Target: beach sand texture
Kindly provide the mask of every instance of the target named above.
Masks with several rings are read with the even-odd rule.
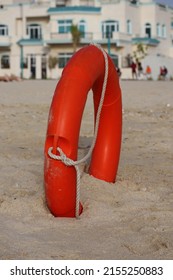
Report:
[[[90,176],[83,171],[84,166],[81,167],[82,176],[81,181],[81,199],[84,209],[80,219],[56,218],[52,216],[46,206],[45,201],[43,182],[43,154],[49,108],[57,81],[31,81],[0,83],[0,174],[0,259],[94,259],[98,260],[119,259],[173,259],[173,97],[173,82],[145,81],[121,81],[123,104],[123,135],[120,161],[116,184],[110,184]],[[86,105],[81,127],[79,157],[83,156],[91,143],[93,134],[93,113],[92,96],[90,92]]]

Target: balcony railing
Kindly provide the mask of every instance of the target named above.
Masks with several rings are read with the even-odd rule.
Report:
[[[123,47],[126,43],[131,42],[131,38],[132,38],[130,34],[126,33],[111,31],[113,32],[110,32],[102,33],[102,39],[105,43],[105,40],[110,40],[110,44],[111,42],[116,44],[117,46],[121,47],[121,46]]]
[[[102,39],[106,39],[111,38],[109,39],[113,38],[113,32],[103,32],[102,35]]]
[[[24,36],[24,39],[31,40],[38,40],[38,41],[43,39],[43,38],[42,34],[35,35],[27,34]]]
[[[117,32],[113,32],[113,39],[121,41],[127,41],[125,42],[130,41],[131,41],[131,37],[132,35],[127,33]]]
[[[11,37],[7,35],[8,36],[3,36],[5,35],[1,36],[0,37],[0,46],[3,47],[1,46],[6,46],[6,47],[11,45]]]
[[[81,41],[82,39],[89,40],[93,40],[93,33],[91,32],[84,32],[86,33],[82,33],[81,37]]]
[[[160,42],[157,38],[153,37],[149,37],[145,35],[144,37],[140,36],[138,37],[134,37],[132,38],[132,42],[135,44],[140,43],[144,43],[142,44],[153,46],[157,46]]]
[[[73,5],[73,1],[71,0],[56,0],[55,3],[56,7],[63,6],[67,6],[71,5],[69,6]],[[94,0],[79,0],[79,5],[86,6],[94,6],[95,3]]]
[[[120,2],[122,0],[102,0],[102,4],[115,4]]]
[[[56,0],[55,2],[55,6],[58,7],[65,6],[71,4],[71,0]]]
[[[71,33],[59,33],[55,32],[57,33],[50,33],[50,39],[55,40],[61,40],[62,42],[62,40],[66,41],[67,40],[71,40],[72,36],[71,38]]]
[[[126,40],[126,41],[131,39],[131,34],[119,32],[118,31],[116,32],[111,31],[113,32],[108,32],[102,33],[102,37],[103,39],[108,38],[106,39],[110,38],[119,40]]]
[[[94,0],[80,0],[80,5],[87,6],[94,6]]]
[[[69,31],[69,33],[51,33],[50,36],[50,40],[60,42],[72,42],[72,35]],[[93,37],[93,33],[91,32],[87,32],[89,33],[82,33],[81,38],[81,43],[83,43],[87,41],[90,41],[88,42],[92,41]]]

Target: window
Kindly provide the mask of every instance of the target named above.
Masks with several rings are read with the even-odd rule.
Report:
[[[157,36],[164,38],[166,38],[167,34],[166,33],[166,28],[165,24],[162,24],[162,25],[158,23],[157,24],[156,28]]]
[[[156,29],[156,33],[158,37],[161,37],[161,25],[158,23],[157,22]]]
[[[27,26],[27,35],[29,35],[29,38],[32,39],[40,39],[42,38],[41,31],[41,26],[38,24],[31,24]]]
[[[58,62],[59,66],[58,64],[59,68],[64,68],[71,57],[72,55],[72,53],[59,53]]]
[[[21,68],[28,68],[28,57],[23,57],[23,61],[21,63]]]
[[[162,37],[165,38],[166,38],[166,27],[164,23],[162,26]]]
[[[0,36],[7,36],[8,34],[8,26],[6,25],[0,25]]]
[[[34,67],[35,69],[36,65],[36,58],[35,54],[31,54],[30,59],[31,68],[32,67]]]
[[[132,34],[132,25],[131,20],[127,20],[127,32],[128,34]]]
[[[133,58],[132,57],[130,54],[125,55],[127,56],[122,56],[122,67],[125,68],[130,68],[132,63]]]
[[[85,20],[81,20],[79,23],[78,27],[80,31],[82,34],[82,36],[80,37],[84,38],[85,36],[86,27],[86,23]]]
[[[146,23],[145,26],[145,33],[147,36],[147,37],[151,38],[151,24],[150,23]]]
[[[118,56],[114,54],[111,54],[111,57],[113,62],[116,67],[118,67],[119,63],[118,62]]]
[[[62,7],[66,5],[66,0],[56,0],[56,7]]]
[[[72,20],[58,20],[58,32],[61,33],[69,33],[70,31],[71,26],[72,24]]]
[[[30,64],[31,78],[35,79],[36,77],[36,58],[35,54],[31,54],[30,57]]]
[[[1,60],[1,68],[4,69],[9,69],[10,67],[10,59],[9,55],[2,55]]]
[[[139,2],[136,0],[129,0],[131,4],[137,5],[136,4]]]
[[[118,32],[119,30],[119,22],[117,21],[106,21],[102,23],[102,37],[105,38],[112,38],[113,36],[113,32]]]

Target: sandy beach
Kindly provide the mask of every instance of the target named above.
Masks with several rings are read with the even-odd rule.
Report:
[[[173,81],[121,81],[123,104],[123,131],[121,155],[116,184],[110,184],[90,176],[81,169],[82,174],[81,181],[81,199],[84,209],[80,219],[56,218],[52,216],[46,206],[43,182],[43,154],[49,108],[57,81],[29,81],[0,83],[0,175],[0,260],[19,259],[61,259],[74,260],[78,259],[103,260],[119,259],[123,260],[130,259],[173,259]],[[93,134],[93,115],[92,96],[89,94],[83,118],[80,136],[80,142],[79,157],[83,156],[91,143]]]

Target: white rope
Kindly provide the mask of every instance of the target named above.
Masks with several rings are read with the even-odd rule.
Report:
[[[74,166],[76,170],[77,179],[76,188],[76,205],[75,214],[76,218],[79,218],[79,211],[80,191],[80,171],[78,167],[78,165],[86,161],[91,155],[95,145],[97,137],[99,125],[100,117],[101,112],[104,100],[106,89],[108,77],[108,58],[106,53],[102,48],[100,45],[92,43],[91,45],[93,45],[97,47],[102,53],[104,57],[105,65],[105,72],[104,79],[103,83],[101,96],[97,112],[96,119],[94,136],[92,144],[87,154],[82,159],[75,161],[74,161],[66,156],[62,150],[61,148],[57,147],[57,151],[59,152],[59,156],[52,153],[53,147],[50,147],[48,150],[48,155],[53,159],[61,161],[67,166]]]
[[[53,159],[58,160],[62,162],[67,166],[74,166],[76,170],[77,179],[76,186],[76,205],[75,214],[76,218],[79,218],[79,210],[80,194],[80,171],[78,165],[77,167],[78,163],[77,161],[73,161],[72,159],[68,158],[62,150],[61,148],[57,147],[57,151],[58,151],[60,155],[59,156],[52,153],[53,147],[50,147],[48,150],[48,155]]]

